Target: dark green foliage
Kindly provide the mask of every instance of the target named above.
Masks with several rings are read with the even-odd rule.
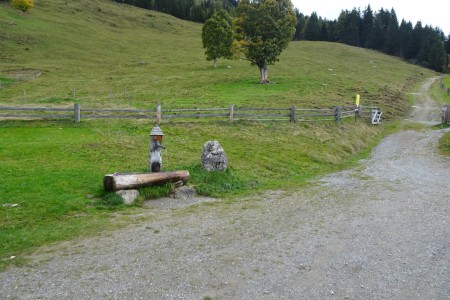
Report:
[[[237,9],[237,15],[234,21],[235,41],[235,45],[234,50],[236,54],[240,54],[254,65],[259,67],[261,76],[260,83],[268,83],[267,72],[267,66],[275,63],[282,51],[286,49],[294,35],[297,22],[294,10],[290,0],[276,0],[272,1],[266,0],[252,2],[247,0],[242,0]]]
[[[303,40],[304,38],[303,32],[306,25],[307,19],[304,14],[300,13],[298,9],[295,9],[296,18],[297,20],[296,29],[294,37],[294,40],[298,41],[299,40]]]
[[[450,33],[448,37],[447,36],[446,45],[446,50],[449,55],[450,53]]]
[[[313,12],[306,22],[306,24],[304,30],[304,39],[314,41],[318,41],[322,39],[321,32],[321,24],[319,23],[319,19],[317,15],[317,13]]]
[[[112,1],[130,4],[138,7],[158,11],[169,14],[181,19],[199,22],[204,22],[212,16],[217,11],[224,9],[232,15],[237,5],[237,0],[205,0],[201,1],[191,0],[114,0]]]
[[[342,11],[337,22],[337,40],[342,43],[354,46],[360,46],[360,20],[359,16],[360,12],[355,9],[354,8],[351,12],[347,11]]]
[[[381,51],[388,54],[398,56],[418,64],[436,71],[443,72],[447,70],[446,65],[448,59],[444,53],[450,53],[450,44],[440,29],[427,26],[424,28],[419,20],[413,29],[412,23],[403,20],[399,23],[394,9],[389,10],[381,9],[375,14],[369,5],[363,12],[355,8],[351,11],[342,11],[337,21],[322,20],[316,13],[312,13],[310,17],[303,16],[300,12],[296,11],[298,19],[295,36],[296,41],[302,39],[315,41],[320,40],[333,42],[337,41],[349,45],[363,47]]]
[[[203,26],[202,31],[202,38],[203,48],[206,48],[205,53],[207,60],[214,60],[214,67],[216,67],[217,59],[220,58],[232,58],[231,49],[233,38],[232,21],[230,16],[226,11],[222,9],[214,14],[211,18],[207,20]]]

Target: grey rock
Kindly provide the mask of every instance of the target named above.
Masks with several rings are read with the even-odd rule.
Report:
[[[203,146],[203,150],[201,158],[202,160],[202,166],[204,170],[209,171],[225,171],[227,168],[227,157],[225,152],[223,148],[218,141],[207,141]]]
[[[175,189],[173,196],[173,198],[177,199],[181,199],[184,200],[189,198],[193,198],[195,196],[195,192],[196,193],[194,188],[189,186],[182,186],[180,187]]]
[[[119,190],[121,191],[117,191],[116,193],[121,196],[125,204],[129,205],[134,203],[135,199],[139,196],[139,191],[137,190]]]

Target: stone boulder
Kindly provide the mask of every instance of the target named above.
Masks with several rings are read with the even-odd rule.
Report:
[[[138,190],[134,190],[134,189],[132,190],[121,190],[116,192],[117,194],[121,196],[124,202],[124,204],[130,205],[133,204],[136,199],[140,195]]]
[[[185,199],[194,198],[195,196],[196,192],[194,188],[189,186],[182,186],[175,189],[173,194],[172,197],[176,199],[187,200]]]
[[[201,158],[202,160],[202,166],[204,170],[209,171],[225,171],[227,168],[227,157],[223,148],[218,141],[207,141],[203,146],[203,150]]]

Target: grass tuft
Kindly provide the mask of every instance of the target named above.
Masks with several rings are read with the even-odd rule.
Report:
[[[442,155],[450,156],[450,131],[443,135],[443,136],[439,141],[439,150]],[[450,127],[450,125],[444,125],[448,128]]]
[[[102,205],[109,207],[113,207],[115,206],[122,205],[123,204],[123,200],[121,196],[114,192],[109,192],[104,195],[99,203]]]
[[[228,168],[224,171],[205,171],[200,165],[196,165],[188,168],[191,176],[191,181],[195,183],[195,187],[198,194],[203,196],[220,197],[227,195],[240,193],[258,188],[259,185],[257,180],[245,179],[237,174],[239,173]]]
[[[173,193],[174,189],[174,184],[172,183],[167,183],[165,184],[160,186],[156,186],[144,187],[139,189],[140,196],[143,200],[147,200],[156,199],[169,196]]]

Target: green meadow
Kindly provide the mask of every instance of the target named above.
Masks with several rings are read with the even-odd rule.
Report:
[[[164,108],[194,108],[227,107],[231,104],[241,107],[320,108],[354,104],[356,94],[360,94],[362,106],[379,106],[384,110],[385,122],[379,126],[370,125],[368,118],[346,119],[338,129],[336,122],[304,123],[239,121],[173,122],[164,121],[161,125],[164,135],[163,143],[167,148],[163,155],[164,170],[188,169],[191,173],[190,184],[195,185],[200,194],[232,200],[236,196],[271,189],[296,189],[318,176],[356,164],[358,159],[366,156],[382,137],[391,132],[408,109],[414,91],[427,78],[440,75],[428,70],[370,50],[323,42],[292,42],[275,65],[268,67],[271,84],[259,85],[259,70],[242,59],[220,60],[217,70],[204,57],[201,41],[201,24],[182,21],[170,16],[105,0],[78,1],[36,0],[34,8],[24,14],[5,3],[0,3],[0,106],[72,107],[74,103],[80,103],[82,108],[135,108],[154,109],[159,102]],[[146,171],[148,162],[149,133],[154,124],[153,120],[82,120],[81,124],[69,120],[0,120],[0,267],[26,263],[22,256],[41,246],[63,240],[93,235],[138,221],[142,207],[138,204],[131,207],[106,205],[102,183],[103,176],[108,173]],[[208,140],[218,140],[227,152],[230,168],[225,173],[206,173],[200,169],[201,146]],[[433,93],[439,94],[439,101],[449,101],[435,86]]]

